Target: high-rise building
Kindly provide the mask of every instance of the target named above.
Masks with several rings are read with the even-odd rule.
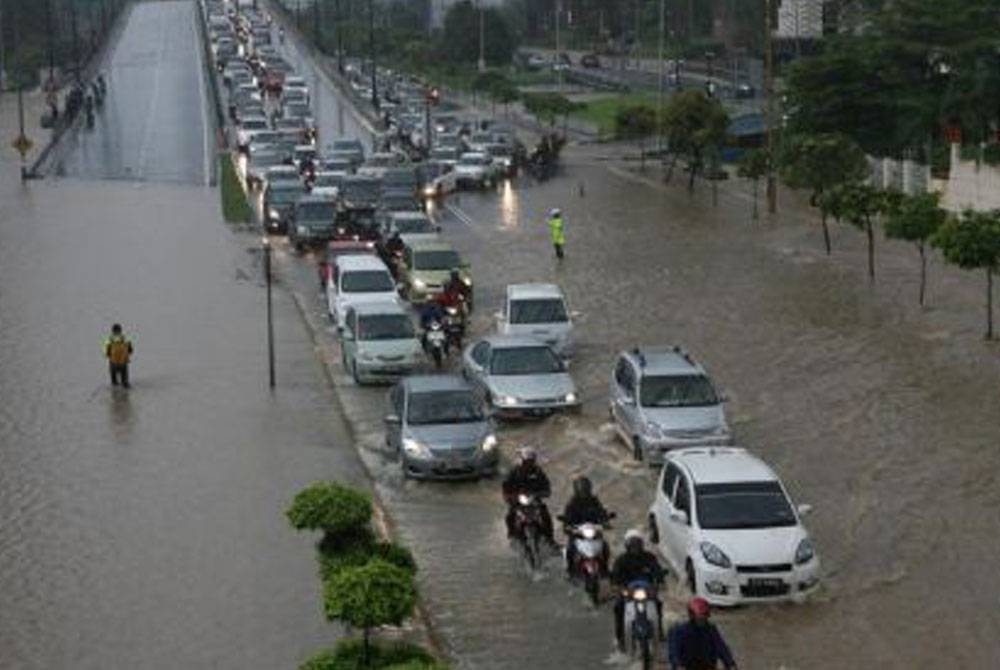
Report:
[[[822,37],[824,30],[824,4],[827,4],[827,0],[781,0],[778,9],[778,24],[774,36],[779,39],[798,40],[818,39]]]

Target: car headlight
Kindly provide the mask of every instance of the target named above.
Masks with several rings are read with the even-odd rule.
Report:
[[[430,456],[430,452],[426,446],[411,438],[404,438],[402,442],[403,451],[409,456],[421,458],[426,458]]]
[[[269,208],[268,213],[269,217],[272,219],[278,219],[280,218],[280,214],[277,209],[271,208]]]
[[[427,286],[426,282],[419,278],[413,279],[413,285],[415,289],[421,290],[425,289]]]
[[[425,185],[424,192],[423,190],[425,196],[431,196],[435,195],[436,191],[434,186],[430,185],[426,186]]]
[[[502,406],[511,406],[517,404],[517,398],[513,396],[507,395],[501,395],[497,396],[495,401],[497,405]]]
[[[485,437],[482,443],[481,448],[482,452],[492,452],[496,447],[497,443],[497,439],[495,435],[491,434]]]
[[[564,397],[564,402],[569,403],[575,403],[577,400],[577,395],[573,392],[569,392]]]
[[[710,564],[723,568],[730,568],[732,564],[728,556],[719,548],[715,545],[709,542],[701,542],[699,546],[704,559]]]
[[[662,437],[664,434],[662,427],[659,424],[652,421],[647,421],[645,425],[645,431],[649,434],[656,437]]]
[[[806,563],[813,559],[815,555],[815,550],[810,538],[804,538],[799,544],[796,550],[795,557],[795,564],[800,565]]]
[[[359,354],[359,358],[364,361],[374,361],[376,357],[372,354],[368,352],[362,352]]]
[[[300,226],[302,225],[298,226],[297,227],[297,233],[301,235],[304,235],[308,233],[308,228],[305,226]]]
[[[467,287],[471,287],[472,285],[472,280],[470,277],[464,276],[461,279],[462,283],[466,285]]]

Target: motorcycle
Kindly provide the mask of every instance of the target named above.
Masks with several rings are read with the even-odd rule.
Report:
[[[542,525],[542,503],[540,499],[534,496],[522,493],[517,495],[515,500],[514,519],[515,535],[518,539],[527,567],[533,571],[541,567],[543,562],[542,547],[543,538]]]
[[[655,599],[656,594],[655,589],[648,581],[637,581],[629,584],[623,594],[626,599],[624,613],[625,632],[628,643],[628,650],[632,657],[641,660],[643,670],[650,670],[653,666],[653,651],[654,637],[658,628],[658,623],[655,619],[658,615],[658,609]]]
[[[446,354],[447,346],[447,336],[440,322],[436,320],[430,323],[429,329],[425,332],[424,343],[425,351],[430,354],[434,361],[436,369],[440,370],[443,363],[443,359]]]
[[[448,347],[455,347],[456,350],[461,351],[465,330],[465,318],[463,306],[451,306],[445,307],[445,313],[443,326],[447,339]]]
[[[599,524],[589,522],[573,526],[568,526],[564,529],[568,538],[568,542],[572,543],[574,551],[573,563],[570,567],[570,573],[574,578],[582,581],[585,591],[590,596],[591,602],[596,606],[600,604],[600,580],[607,572],[607,546],[603,536],[603,530],[609,527],[607,523]],[[613,519],[616,514],[610,513],[607,520]],[[560,515],[559,520],[565,521]]]

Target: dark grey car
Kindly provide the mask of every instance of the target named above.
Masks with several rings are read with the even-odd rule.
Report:
[[[496,473],[499,457],[494,428],[484,409],[481,397],[466,380],[456,375],[421,375],[407,377],[389,391],[389,412],[385,417],[387,445],[399,452],[404,476],[421,479],[457,479],[490,476]]]

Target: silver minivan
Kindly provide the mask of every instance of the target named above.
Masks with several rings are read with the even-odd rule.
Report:
[[[423,351],[410,315],[400,304],[393,302],[357,303],[348,308],[341,339],[342,359],[345,370],[350,371],[356,383],[384,381],[392,381],[409,374],[424,362]]]
[[[653,464],[662,463],[667,450],[684,447],[728,445],[732,442],[723,407],[724,398],[717,392],[703,367],[680,347],[635,349],[619,354],[610,382],[610,413],[619,436],[631,447],[634,458]]]

